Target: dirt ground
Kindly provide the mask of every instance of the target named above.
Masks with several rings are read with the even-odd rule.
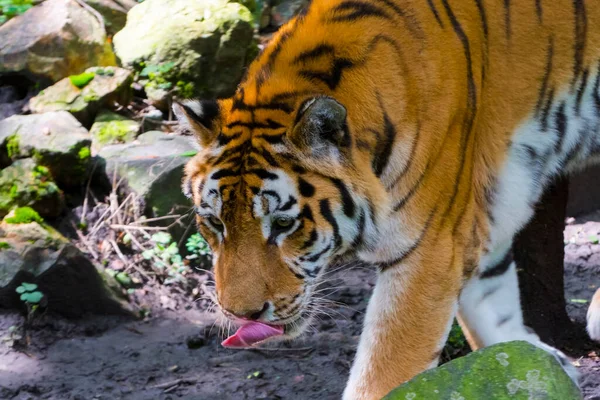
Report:
[[[212,314],[207,311],[205,303],[154,293],[147,297],[152,313],[143,322],[103,317],[76,322],[48,316],[39,317],[29,332],[30,344],[25,348],[10,348],[8,340],[0,344],[0,399],[139,399],[339,399],[352,361],[368,298],[374,283],[374,272],[358,267],[336,272],[327,285],[332,293],[327,297],[333,302],[329,314],[316,322],[313,331],[293,343],[276,345],[261,350],[237,351],[224,349],[218,344],[225,336]],[[600,221],[600,212],[586,218],[575,220],[565,229],[566,253],[566,293],[569,315],[577,322],[584,322],[589,299],[600,284],[600,247],[595,236],[600,234]],[[574,355],[583,377],[582,390],[587,400],[600,400],[600,359],[593,353]],[[23,317],[16,314],[0,314],[0,338],[10,336],[8,327],[22,324]]]

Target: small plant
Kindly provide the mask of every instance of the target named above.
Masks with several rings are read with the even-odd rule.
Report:
[[[159,232],[152,235],[150,239],[154,247],[143,252],[142,255],[146,260],[150,260],[159,271],[166,273],[167,277],[163,283],[167,285],[176,282],[185,282],[185,276],[189,270],[183,261],[183,257],[179,254],[179,250],[176,242],[172,240],[171,234],[165,232]]]
[[[201,257],[210,256],[211,252],[207,242],[205,240],[199,233],[195,233],[188,238],[186,242],[186,248],[189,254],[186,258],[192,260]]]
[[[27,307],[28,314],[26,318],[30,321],[35,313],[37,311],[44,296],[42,292],[38,290],[38,285],[31,283],[24,282],[16,288],[16,292],[20,295],[20,300],[24,302]]]

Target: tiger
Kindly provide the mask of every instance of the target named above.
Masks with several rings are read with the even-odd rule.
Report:
[[[525,340],[553,354],[576,382],[577,370],[563,353],[545,344],[524,324],[511,245],[515,235],[531,218],[543,191],[557,176],[568,174],[600,159],[600,7],[587,0],[314,0],[280,29],[248,67],[231,98],[176,101],[172,107],[182,129],[195,134],[200,150],[185,166],[182,190],[192,200],[198,228],[212,249],[216,296],[220,311],[242,327],[222,344],[232,347],[245,347],[295,338],[305,331],[315,313],[315,291],[330,266],[345,260],[357,260],[377,270],[376,284],[369,302],[343,400],[377,400],[423,371],[436,367],[455,316],[459,321],[473,349],[513,340]],[[600,340],[600,302],[599,298],[590,307],[588,332]]]

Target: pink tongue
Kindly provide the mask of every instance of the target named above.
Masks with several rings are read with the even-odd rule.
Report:
[[[276,336],[283,335],[284,331],[283,326],[272,326],[257,322],[249,322],[239,328],[236,333],[222,342],[222,346],[230,348],[242,348],[251,346],[268,338]]]

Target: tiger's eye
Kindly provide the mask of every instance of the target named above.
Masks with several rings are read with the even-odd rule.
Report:
[[[223,229],[223,224],[221,220],[215,216],[211,216],[208,218],[210,223],[217,229],[222,231]]]
[[[294,222],[292,218],[286,217],[279,217],[275,218],[274,223],[277,228],[282,229],[289,228],[293,223]]]

